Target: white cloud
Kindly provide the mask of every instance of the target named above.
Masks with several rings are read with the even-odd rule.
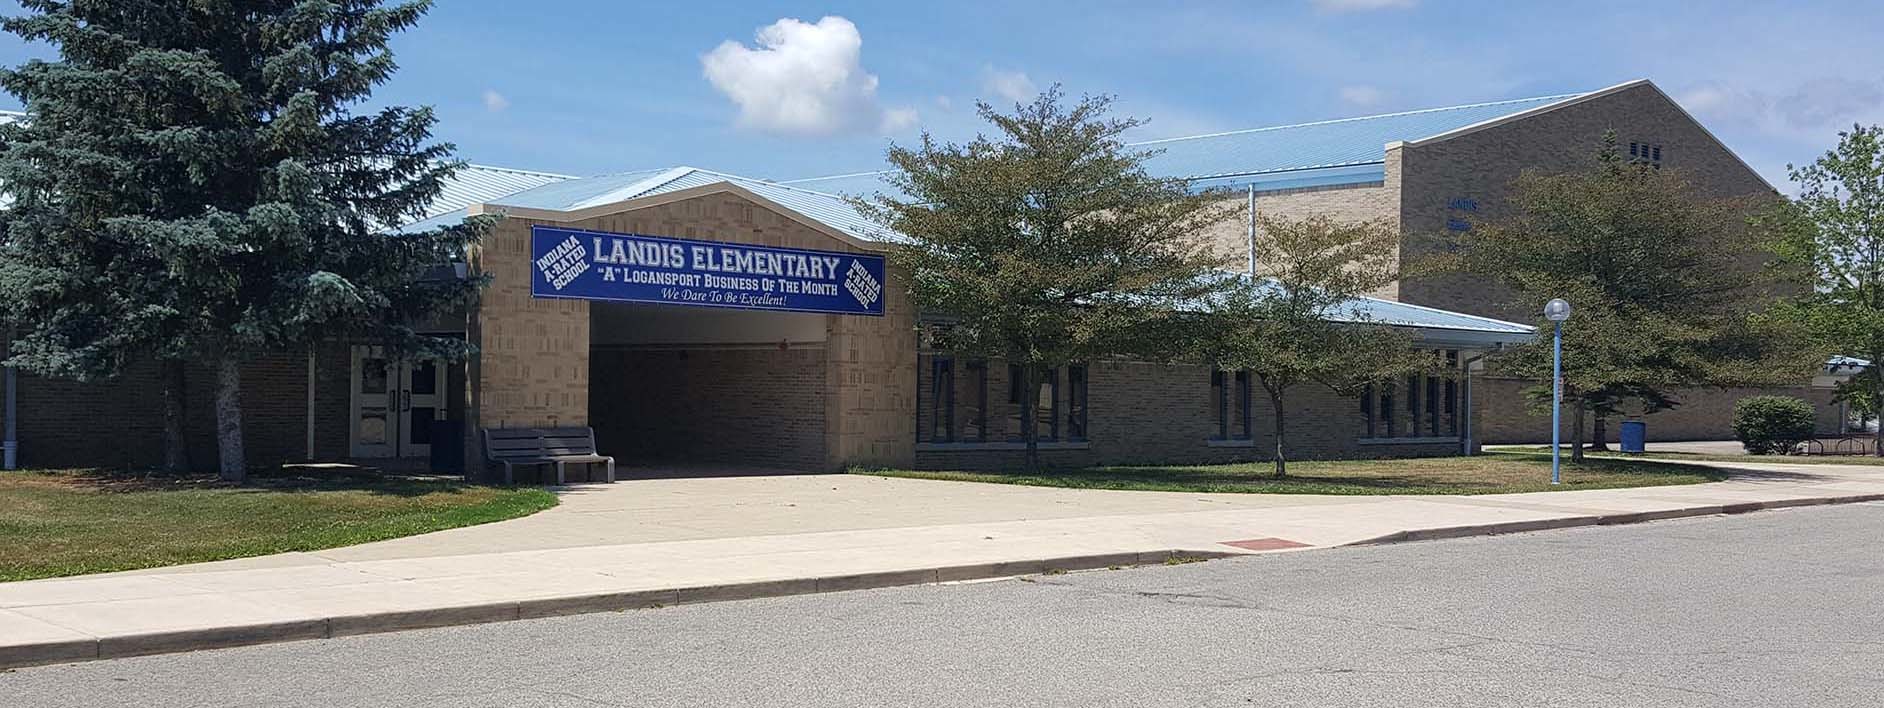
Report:
[[[1376,87],[1363,85],[1355,85],[1341,88],[1339,94],[1341,100],[1351,105],[1364,108],[1376,106],[1384,102],[1387,97],[1384,91]]]
[[[814,24],[787,17],[757,30],[753,48],[730,39],[701,57],[705,78],[739,107],[739,125],[758,131],[785,135],[820,136],[851,132],[899,130],[913,125],[918,117],[914,108],[884,109],[877,97],[878,79],[861,66],[862,36],[854,24],[843,17],[825,16]]]
[[[510,102],[506,97],[494,90],[487,89],[483,92],[482,101],[489,112],[500,112],[505,110],[510,106]]]
[[[919,121],[919,115],[916,109],[908,107],[884,109],[878,128],[881,133],[896,133],[904,131],[917,125]]]
[[[953,110],[953,101],[949,96],[943,95],[937,95],[934,100],[936,107],[942,111],[946,112]]]
[[[1417,4],[1417,0],[1313,0],[1313,4],[1322,11],[1335,12],[1369,11],[1387,9],[1400,9],[1411,8]]]
[[[1718,83],[1703,84],[1681,93],[1677,99],[1683,106],[1708,121],[1749,126],[1765,133],[1806,138],[1823,136],[1854,123],[1874,120],[1884,109],[1884,81],[1842,78],[1817,78],[1798,83],[1778,93],[1743,86]]]
[[[1023,72],[1015,71],[997,70],[991,66],[984,69],[982,91],[989,96],[1011,103],[1029,103],[1037,97],[1038,89],[1031,79]]]

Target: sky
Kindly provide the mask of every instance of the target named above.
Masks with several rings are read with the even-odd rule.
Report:
[[[394,42],[401,71],[376,93],[373,104],[434,105],[441,120],[435,132],[469,162],[584,176],[681,164],[776,180],[879,169],[886,146],[915,142],[924,130],[942,140],[965,140],[984,128],[974,112],[977,99],[1008,107],[1057,82],[1070,94],[1112,94],[1119,114],[1148,120],[1130,137],[1150,139],[1495,100],[1594,90],[1641,77],[1653,80],[1773,183],[1787,189],[1786,164],[1811,161],[1855,122],[1884,124],[1884,1],[1747,2],[1384,0],[1248,0],[1244,2],[767,2],[571,0],[441,0],[424,21]],[[50,48],[0,34],[0,63],[51,57]],[[18,98],[0,95],[0,107],[18,108]],[[0,0],[0,14],[17,14],[17,5]]]

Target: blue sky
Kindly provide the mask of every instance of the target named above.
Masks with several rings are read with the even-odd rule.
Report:
[[[1884,2],[1480,2],[1464,0],[1279,0],[1211,3],[1121,2],[671,2],[442,0],[425,21],[395,44],[402,70],[375,101],[435,105],[443,119],[438,132],[472,162],[583,175],[684,164],[761,177],[788,178],[873,169],[889,141],[911,142],[923,129],[950,140],[976,133],[975,98],[1002,103],[1057,81],[1071,91],[1116,94],[1121,112],[1151,120],[1136,137],[1154,138],[1599,88],[1635,78],[1653,78],[1773,182],[1785,188],[1785,163],[1811,160],[1852,122],[1884,123]],[[0,60],[10,64],[47,51],[0,35]]]

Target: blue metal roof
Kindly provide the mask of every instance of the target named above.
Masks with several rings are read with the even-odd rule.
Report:
[[[1387,143],[1419,140],[1581,96],[1576,93],[1457,106],[1131,143],[1131,147],[1161,151],[1144,163],[1153,175],[1191,179],[1199,187],[1256,185],[1259,191],[1382,181]],[[883,179],[887,172],[877,171],[780,181],[787,184],[828,192],[864,196],[896,193]]]
[[[779,205],[859,239],[876,242],[891,242],[899,238],[869,220],[842,197],[825,192],[691,167],[680,167],[637,171],[565,181],[489,200],[493,205],[561,211],[573,211],[720,183],[733,184]]]
[[[1485,347],[1513,344],[1529,340],[1535,336],[1536,329],[1529,325],[1372,297],[1358,297],[1335,305],[1325,314],[1328,319],[1338,322],[1393,326],[1416,330],[1418,341],[1427,346]],[[1235,271],[1221,271],[1219,276],[1246,283],[1249,277],[1246,273]],[[1266,278],[1258,282],[1258,287],[1273,290],[1281,287],[1278,283]],[[1188,310],[1203,310],[1209,303],[1200,301],[1183,307]]]
[[[482,204],[510,194],[575,178],[565,175],[480,165],[467,165],[445,181],[440,193],[425,210],[423,218],[404,224],[392,231],[399,233],[417,233],[456,223],[464,219],[466,207],[472,204]]]

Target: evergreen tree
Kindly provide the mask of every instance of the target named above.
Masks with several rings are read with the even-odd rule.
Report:
[[[1235,277],[1235,286],[1208,298],[1204,316],[1196,319],[1195,350],[1219,369],[1248,371],[1255,376],[1272,404],[1275,448],[1272,459],[1277,477],[1286,475],[1286,400],[1289,393],[1303,384],[1318,384],[1343,394],[1361,391],[1366,385],[1432,369],[1436,363],[1431,355],[1418,353],[1407,333],[1372,321],[1359,299],[1398,280],[1399,232],[1375,222],[1341,223],[1320,215],[1299,220],[1259,215],[1255,248],[1262,256],[1261,279]]]
[[[1543,303],[1558,296],[1572,303],[1574,313],[1563,329],[1563,401],[1571,407],[1573,459],[1582,460],[1584,417],[1595,414],[1599,433],[1607,419],[1626,408],[1650,413],[1678,406],[1678,388],[1797,384],[1810,378],[1811,366],[1787,321],[1768,316],[1767,304],[1794,285],[1766,277],[1771,256],[1746,222],[1758,205],[1745,199],[1717,199],[1700,196],[1675,170],[1622,160],[1610,134],[1591,169],[1561,174],[1526,173],[1516,181],[1507,215],[1477,224],[1459,236],[1458,264],[1490,283],[1504,285],[1512,310],[1533,313],[1541,333],[1552,329],[1542,316]],[[1552,338],[1542,336],[1495,356],[1491,362],[1498,370],[1537,381],[1551,380]],[[1548,383],[1529,391],[1534,400],[1549,401]]]
[[[262,353],[302,351],[324,337],[371,336],[398,352],[456,356],[463,342],[418,335],[408,324],[466,302],[481,282],[426,274],[460,258],[488,223],[481,220],[435,230],[387,235],[388,228],[418,218],[458,164],[450,161],[451,145],[429,142],[434,115],[426,108],[357,109],[396,69],[387,45],[392,34],[411,27],[430,6],[427,0],[390,4],[377,0],[260,0],[233,2],[23,0],[25,14],[0,21],[5,31],[56,47],[59,57],[0,71],[0,85],[24,101],[29,119],[0,129],[0,180],[11,199],[0,240],[0,313],[15,329],[10,362],[43,374],[92,379],[116,374],[141,357],[204,363],[214,370],[219,473],[236,481],[245,475],[240,399],[242,362]]]
[[[1106,118],[1110,97],[1088,97],[1069,107],[1056,86],[1008,115],[979,102],[979,115],[999,131],[997,139],[980,136],[965,144],[938,144],[926,133],[916,148],[892,146],[887,159],[895,169],[890,181],[904,194],[859,205],[878,222],[910,239],[894,258],[910,275],[912,299],[934,327],[930,331],[938,346],[962,355],[1002,359],[1019,367],[1024,442],[1029,468],[1039,465],[1034,395],[1041,370],[1116,356],[1170,353],[1171,339],[1157,335],[1182,304],[1202,293],[1200,275],[1218,262],[1194,235],[1230,216],[1236,208],[1216,192],[1193,192],[1185,181],[1152,177],[1142,165],[1154,152],[1127,149],[1118,137],[1141,121]]]
[[[1806,270],[1814,287],[1788,303],[1783,311],[1796,321],[1804,323],[1814,341],[1816,354],[1836,354],[1865,359],[1871,362],[1840,384],[1837,394],[1863,415],[1884,410],[1884,128],[1856,126],[1839,134],[1839,144],[1811,164],[1790,169],[1792,179],[1799,187],[1799,196],[1767,219],[1774,245],[1787,264]],[[1874,434],[1874,452],[1884,457],[1884,424]]]

